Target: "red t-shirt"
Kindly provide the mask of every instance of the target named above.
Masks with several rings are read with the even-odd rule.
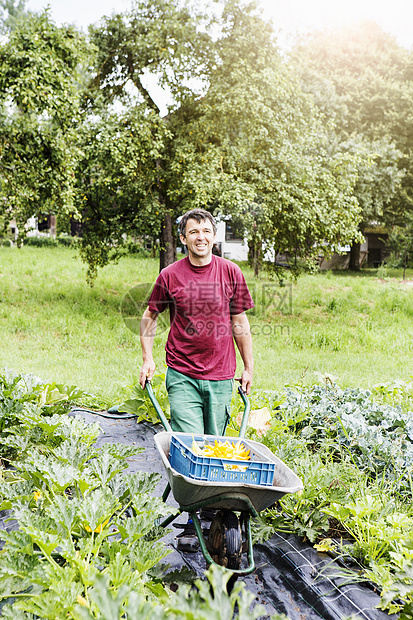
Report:
[[[237,315],[255,306],[240,268],[231,261],[212,255],[212,261],[207,265],[198,267],[191,264],[188,256],[163,269],[157,279],[148,303],[150,312],[161,312],[169,306],[171,326],[166,345],[166,364],[173,369],[194,378],[212,380],[224,380],[233,378],[236,370],[236,357],[231,324],[231,315]]]

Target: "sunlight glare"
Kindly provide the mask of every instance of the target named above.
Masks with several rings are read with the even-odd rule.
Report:
[[[292,35],[299,33],[328,28],[336,28],[342,26],[347,26],[366,20],[376,21],[385,31],[395,33],[399,42],[409,47],[413,46],[413,0],[393,0],[392,2],[376,0],[347,0],[339,2],[328,0],[258,0],[264,10],[264,15],[272,19],[275,30]]]

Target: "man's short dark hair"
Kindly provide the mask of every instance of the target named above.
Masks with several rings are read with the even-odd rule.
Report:
[[[182,217],[179,223],[179,233],[185,237],[187,221],[190,219],[194,219],[197,223],[201,223],[201,221],[208,220],[211,222],[213,228],[214,236],[217,231],[217,226],[216,221],[212,214],[207,211],[203,209],[193,209],[193,210],[186,212]]]

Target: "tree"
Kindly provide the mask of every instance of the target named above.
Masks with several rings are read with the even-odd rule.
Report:
[[[204,207],[242,219],[256,249],[264,244],[274,253],[287,250],[299,257],[313,259],[323,247],[328,251],[355,238],[360,207],[352,195],[356,181],[357,160],[350,148],[345,154],[332,148],[321,117],[292,70],[279,54],[271,25],[261,19],[254,2],[245,5],[239,0],[222,0],[209,18],[193,5],[173,0],[138,1],[131,12],[106,18],[89,32],[97,64],[81,109],[83,79],[87,69],[85,40],[72,29],[53,26],[47,14],[27,16],[1,47],[0,85],[3,97],[2,122],[0,135],[3,197],[8,218],[16,217],[21,228],[32,214],[51,211],[74,214],[84,226],[80,253],[89,266],[89,282],[96,276],[97,270],[122,253],[128,235],[158,234],[161,241],[161,267],[176,260],[176,217],[192,207]],[[150,87],[152,78],[171,92],[168,114],[162,114]]]
[[[25,13],[26,0],[0,0],[0,33],[4,34],[8,32],[13,29],[16,23]]]
[[[75,199],[83,226],[80,249],[81,256],[88,265],[87,279],[91,285],[98,274],[96,269],[121,256],[126,241],[134,236],[145,235],[152,236],[154,231],[158,231],[161,223],[158,200],[153,191],[157,184],[157,169],[154,164],[162,151],[166,137],[158,126],[158,117],[138,105],[120,114],[103,110],[99,116],[89,117],[79,128],[82,153],[78,160]]]
[[[174,222],[180,204],[171,204],[171,196],[174,192],[174,184],[170,179],[171,171],[179,169],[180,165],[174,153],[173,143],[185,138],[185,127],[176,136],[170,128],[173,111],[183,101],[195,93],[185,82],[204,70],[206,60],[205,47],[209,39],[203,30],[205,17],[190,10],[188,6],[168,0],[155,0],[150,3],[138,1],[131,12],[106,18],[101,25],[91,29],[91,38],[98,51],[97,63],[98,71],[92,83],[92,93],[98,91],[110,103],[117,100],[132,106],[136,100],[139,105],[145,107],[151,123],[155,113],[158,118],[157,125],[152,125],[154,141],[158,140],[156,128],[162,136],[170,136],[165,141],[163,151],[152,163],[156,176],[156,181],[151,187],[152,196],[157,195],[158,211],[162,216],[162,223],[159,230],[161,242],[161,268],[176,260],[176,236]],[[163,118],[159,108],[146,85],[149,75],[154,76],[162,87],[168,88],[175,101],[169,114]],[[131,96],[131,88],[135,96]]]
[[[316,103],[327,119],[334,124],[332,142],[336,141],[337,148],[358,154],[358,181],[355,187],[355,195],[362,209],[361,230],[369,223],[379,221],[388,225],[401,224],[413,207],[413,118],[412,114],[413,94],[413,55],[398,45],[394,38],[387,34],[375,23],[365,22],[355,27],[314,33],[301,39],[292,53],[292,58],[300,72],[304,88],[313,95]],[[351,262],[352,268],[358,268],[359,245],[352,246]]]
[[[176,114],[176,121],[186,126],[194,138],[194,152],[198,153],[198,159],[192,159],[192,176],[183,177],[198,181],[193,193],[201,200],[209,200],[221,213],[232,214],[237,221],[242,220],[252,246],[259,252],[263,244],[272,256],[287,251],[302,259],[307,257],[311,262],[320,253],[329,252],[357,236],[358,206],[352,195],[355,179],[355,162],[352,155],[332,154],[328,151],[328,137],[310,98],[302,92],[297,77],[278,52],[271,27],[251,11],[235,2],[228,2],[221,18],[222,31],[216,47],[217,62],[212,71],[206,95],[196,101],[196,110],[183,116],[184,107]],[[205,166],[204,161],[215,162],[214,174]]]
[[[389,206],[400,190],[404,175],[404,171],[399,169],[399,164],[401,153],[389,139],[385,137],[380,140],[371,141],[359,135],[355,136],[340,144],[340,149],[344,152],[353,153],[357,161],[357,180],[353,190],[361,209],[361,219],[359,223],[359,229],[362,233],[371,223],[382,222],[388,218]],[[349,268],[356,271],[360,270],[360,243],[356,242],[351,245]]]
[[[315,256],[322,241],[334,245],[347,242],[356,235],[358,207],[351,194],[354,181],[352,157],[338,154],[331,158],[328,153],[325,132],[309,97],[302,93],[298,82],[279,54],[272,29],[257,13],[255,4],[244,5],[236,0],[221,2],[221,12],[213,18],[214,36],[208,33],[208,19],[186,6],[165,0],[156,0],[152,3],[138,2],[131,13],[113,16],[92,29],[92,39],[98,50],[98,71],[92,85],[111,103],[117,98],[127,105],[133,105],[127,84],[133,85],[140,106],[158,117],[158,129],[163,132],[163,148],[152,162],[156,175],[150,175],[152,196],[157,200],[157,212],[163,215],[161,236],[163,251],[161,267],[174,260],[174,219],[188,209],[200,206],[243,217],[248,232],[259,220],[259,227],[253,233],[277,251],[289,249],[301,256]],[[149,71],[157,76],[161,84],[168,87],[174,100],[164,118],[146,85]],[[260,217],[253,222],[249,214],[260,211]],[[90,251],[99,252],[96,237]]]
[[[0,177],[2,200],[2,211],[7,221],[15,219],[21,233],[30,217],[55,210],[62,212],[73,208],[74,175],[78,149],[75,130],[79,107],[79,90],[76,82],[78,65],[85,57],[86,45],[82,36],[70,27],[57,28],[51,22],[45,11],[42,15],[30,14],[20,21],[0,48]]]

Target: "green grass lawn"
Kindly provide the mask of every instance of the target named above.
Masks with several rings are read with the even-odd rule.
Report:
[[[0,366],[27,373],[33,373],[45,380],[76,385],[95,394],[101,404],[109,405],[123,400],[128,385],[136,381],[141,359],[138,336],[125,326],[120,309],[123,298],[135,285],[152,284],[158,272],[158,259],[144,259],[131,255],[101,271],[93,289],[85,282],[85,268],[72,249],[26,247],[21,249],[0,247]],[[257,311],[250,318],[253,328],[256,365],[254,386],[263,389],[278,389],[287,384],[311,384],[317,381],[316,373],[336,375],[339,385],[366,387],[398,379],[407,380],[413,375],[413,280],[401,281],[401,271],[388,271],[387,276],[379,278],[376,270],[366,270],[357,276],[342,272],[331,272],[303,276],[290,288],[278,289],[263,276],[256,282],[247,265],[241,265],[257,301]],[[156,341],[155,356],[160,372],[164,369],[165,329]],[[413,279],[413,270],[406,276]]]

